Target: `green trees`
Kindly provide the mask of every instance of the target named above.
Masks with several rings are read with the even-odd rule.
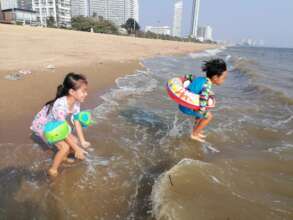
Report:
[[[93,29],[95,33],[101,33],[114,34],[118,34],[118,28],[110,21],[99,18],[97,22],[94,23]]]
[[[135,33],[140,30],[140,26],[135,19],[131,18],[129,18],[126,22],[126,23],[121,26],[121,27],[126,29],[128,31],[128,35],[129,34]]]
[[[103,17],[92,17],[76,16],[78,17],[73,17],[71,22],[72,28],[72,29],[76,30],[89,32],[92,30],[96,33],[100,33],[117,34],[118,32],[118,28],[111,22],[107,20],[104,20]]]
[[[47,25],[47,27],[56,27],[56,23],[54,18],[55,17],[51,16],[46,19]]]

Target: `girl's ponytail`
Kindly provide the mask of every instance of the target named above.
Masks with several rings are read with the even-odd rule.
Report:
[[[47,102],[45,105],[46,106],[48,105],[49,106],[47,111],[47,115],[48,115],[52,108],[55,101],[59,98],[65,95],[66,95],[64,89],[65,91],[63,84],[60,84],[57,88],[56,97],[53,99]]]
[[[61,84],[57,87],[56,98],[58,97],[58,98],[63,96],[64,92],[64,88],[63,84]]]
[[[57,91],[56,96],[53,100],[48,101],[45,105],[45,106],[49,106],[48,109],[47,113],[48,115],[52,108],[54,103],[57,99],[68,95],[70,89],[76,90],[80,87],[81,83],[83,83],[87,84],[87,80],[86,77],[80,74],[72,73],[68,73],[70,74],[67,74],[63,82],[63,84],[61,84],[57,87]]]

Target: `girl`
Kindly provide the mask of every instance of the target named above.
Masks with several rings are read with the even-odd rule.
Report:
[[[63,84],[59,85],[57,89],[56,98],[46,103],[41,110],[35,117],[32,123],[31,130],[39,137],[46,142],[43,134],[45,125],[49,122],[56,121],[70,121],[70,116],[80,113],[80,103],[84,102],[87,95],[87,87],[88,83],[86,77],[80,74],[68,73],[65,78]],[[87,152],[81,148],[78,144],[78,140],[79,139],[80,145],[85,148],[89,147],[90,143],[86,141],[83,133],[81,123],[77,120],[73,121],[77,133],[78,139],[74,136],[73,134],[69,134],[66,139],[61,141],[54,144],[57,147],[58,151],[54,157],[53,162],[51,166],[48,171],[49,176],[58,176],[58,169],[62,161],[66,160],[69,153],[72,151],[74,152],[76,158],[80,159],[84,159]]]
[[[201,69],[206,73],[206,77],[198,77],[193,80],[187,89],[192,92],[200,95],[200,107],[199,111],[196,111],[183,106],[179,105],[179,109],[185,114],[195,117],[195,122],[191,136],[191,138],[200,142],[205,142],[204,138],[206,137],[202,132],[205,127],[209,124],[213,117],[212,113],[207,110],[208,100],[210,95],[213,95],[211,88],[213,84],[217,85],[221,85],[225,80],[227,76],[227,70],[226,63],[221,59],[211,59],[213,60],[206,61]]]

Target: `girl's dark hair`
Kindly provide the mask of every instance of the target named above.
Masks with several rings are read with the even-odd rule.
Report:
[[[205,61],[202,67],[202,71],[205,72],[206,72],[206,76],[211,79],[214,75],[221,76],[227,69],[227,67],[225,61],[222,59],[210,59],[212,60]]]
[[[83,83],[88,84],[87,80],[85,76],[81,74],[72,73],[68,73],[65,77],[63,83],[58,86],[57,89],[56,97],[52,100],[48,101],[45,105],[46,106],[48,105],[49,107],[47,113],[48,115],[51,110],[55,101],[59,98],[65,96],[67,96],[69,93],[69,89],[78,90]]]

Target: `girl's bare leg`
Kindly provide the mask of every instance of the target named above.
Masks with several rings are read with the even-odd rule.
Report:
[[[73,141],[77,144],[79,144],[79,140],[78,139],[75,135],[71,134],[69,134],[69,136],[72,140]]]
[[[64,141],[61,141],[55,144],[55,145],[58,149],[58,151],[54,157],[52,165],[48,171],[49,175],[53,176],[57,176],[58,174],[58,169],[62,162],[63,162],[64,158],[66,158],[69,153],[70,149],[69,145]]]
[[[67,138],[66,137],[65,141],[70,147],[74,152],[75,156],[77,159],[81,159],[81,160],[85,159],[85,154],[87,154],[87,152],[81,148],[79,146],[76,142],[76,138],[71,134],[69,134]]]

